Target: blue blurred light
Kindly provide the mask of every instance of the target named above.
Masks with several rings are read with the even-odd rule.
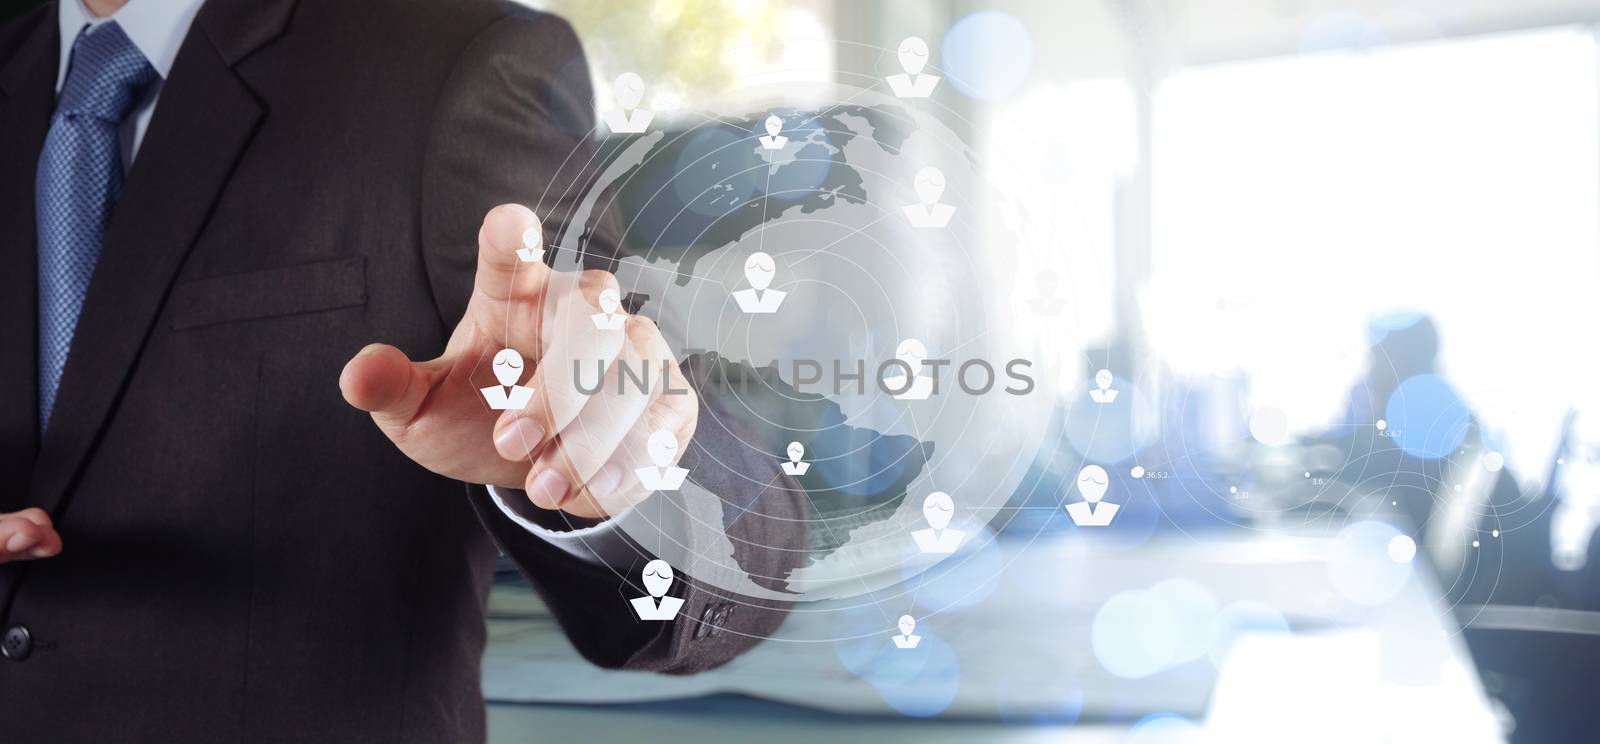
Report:
[[[1210,649],[1212,638],[1211,633],[1218,611],[1218,603],[1213,594],[1202,584],[1187,578],[1171,578],[1158,583],[1149,590],[1149,594],[1158,598],[1165,604],[1174,622],[1176,642],[1171,662],[1180,663],[1196,660],[1206,655]]]
[[[677,203],[696,215],[720,219],[744,207],[763,185],[765,174],[742,131],[728,126],[702,127],[692,134],[676,158],[671,187]],[[652,196],[649,201],[654,204],[660,197]]]
[[[992,532],[986,528],[969,535],[958,551],[931,566],[915,561],[903,564],[902,573],[907,586],[912,587],[913,600],[923,608],[936,612],[967,607],[975,604],[991,595],[1001,579],[1004,568],[1004,558]]]
[[[1434,374],[1420,374],[1405,379],[1390,395],[1385,409],[1386,430],[1405,453],[1414,457],[1431,460],[1446,457],[1460,446],[1472,421],[1470,409],[1444,379]]]
[[[936,715],[946,709],[954,700],[960,685],[960,669],[955,653],[943,640],[919,624],[916,632],[923,638],[915,649],[901,649],[894,646],[887,636],[882,641],[881,651],[861,676],[876,689],[885,702],[897,711],[908,716],[924,717]]]
[[[890,636],[898,631],[893,629],[894,619],[885,617],[885,610],[875,604],[869,603],[837,610],[829,613],[834,650],[841,665],[852,674],[861,676],[866,673]]]
[[[941,48],[940,65],[950,83],[967,96],[982,100],[997,100],[1016,93],[1025,83],[1031,69],[1034,53],[1032,38],[1027,28],[1014,16],[1000,11],[981,11],[969,15],[956,22],[944,36]]]
[[[1147,716],[1135,724],[1127,740],[1128,744],[1197,744],[1204,738],[1202,729],[1187,719],[1171,713],[1159,713]]]
[[[1096,614],[1091,629],[1091,644],[1096,658],[1105,669],[1118,676],[1126,678],[1141,678],[1157,673],[1170,664],[1177,649],[1178,633],[1168,607],[1157,597],[1147,592],[1134,590],[1121,592],[1111,597]]]

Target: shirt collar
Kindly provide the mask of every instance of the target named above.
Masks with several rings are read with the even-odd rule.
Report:
[[[111,16],[95,18],[80,0],[60,0],[58,17],[61,41],[57,85],[58,92],[64,83],[69,66],[72,47],[79,33],[87,26],[92,27],[114,19],[163,80],[167,78],[182,42],[203,0],[131,0]]]

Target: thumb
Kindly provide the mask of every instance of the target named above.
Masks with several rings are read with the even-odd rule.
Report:
[[[346,401],[354,407],[370,413],[376,423],[387,431],[392,427],[403,427],[415,417],[431,387],[424,365],[415,364],[398,348],[384,344],[370,344],[357,353],[345,366],[340,377],[340,387]]]

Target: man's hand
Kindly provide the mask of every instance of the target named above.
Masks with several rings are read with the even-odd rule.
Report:
[[[413,363],[397,347],[369,344],[347,363],[339,383],[348,403],[370,413],[375,423],[407,456],[435,473],[468,482],[525,489],[535,506],[592,518],[613,515],[650,495],[633,471],[652,464],[645,445],[652,432],[665,429],[675,436],[680,454],[695,430],[699,405],[653,321],[630,315],[620,330],[600,330],[590,316],[600,312],[600,292],[618,289],[615,278],[605,271],[553,272],[541,262],[522,262],[517,254],[525,235],[541,235],[537,218],[525,206],[503,205],[488,212],[479,234],[479,255],[472,297],[441,358]],[[514,348],[525,361],[515,383],[535,391],[523,410],[493,411],[480,389],[500,385],[493,370],[497,352]],[[618,368],[625,365],[634,376],[648,369],[649,391],[640,391],[629,377],[619,393]],[[594,389],[598,369],[604,367],[604,386],[592,396],[581,392],[573,374],[577,365],[585,389]]]
[[[0,563],[16,560],[43,558],[60,554],[62,547],[62,542],[47,513],[36,507],[9,514],[0,514]]]

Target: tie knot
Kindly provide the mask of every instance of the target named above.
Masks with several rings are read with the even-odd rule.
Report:
[[[69,69],[58,103],[58,112],[87,115],[115,123],[121,121],[132,107],[139,93],[159,76],[154,68],[114,20],[81,31],[74,42]]]

